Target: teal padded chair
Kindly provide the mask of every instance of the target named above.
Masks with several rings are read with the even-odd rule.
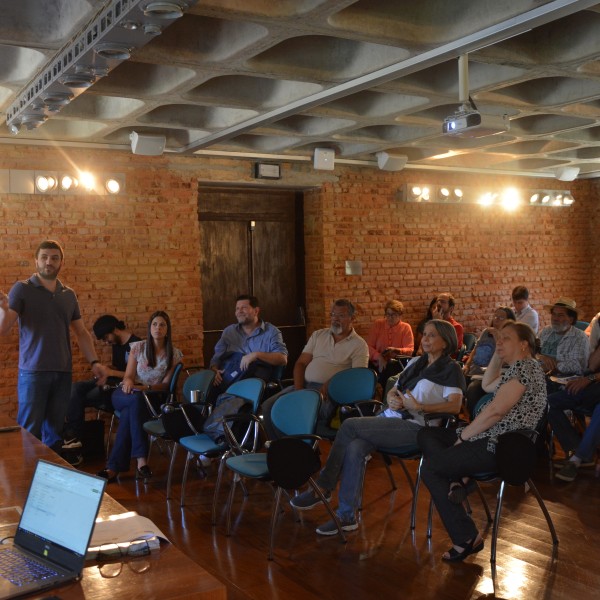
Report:
[[[194,435],[182,437],[179,443],[187,452],[187,456],[182,481],[180,505],[185,506],[185,492],[190,461],[195,457],[202,455],[221,458],[218,471],[213,500],[212,515],[212,523],[216,523],[217,502],[224,468],[224,461],[229,455],[227,442],[216,442],[207,434],[197,431]],[[251,411],[255,415],[264,393],[265,382],[257,378],[249,378],[235,382],[229,386],[226,393],[242,398],[253,405]]]
[[[150,454],[154,440],[159,440],[171,442],[171,458],[168,471],[167,484],[167,499],[170,499],[171,495],[172,474],[174,466],[180,438],[175,435],[171,432],[167,433],[163,420],[163,415],[159,414],[156,418],[146,422],[143,427],[145,432],[150,436],[150,447],[148,455],[148,462],[150,459]],[[190,403],[191,399],[192,391],[198,391],[200,400],[206,398],[215,377],[215,372],[210,369],[203,369],[189,375],[184,382],[182,393],[182,403]]]
[[[330,379],[327,388],[328,399],[338,408],[349,412],[354,407],[357,412],[357,416],[364,416],[360,403],[372,410],[377,378],[375,371],[365,367],[358,367],[344,370],[337,373]],[[327,439],[334,440],[337,430],[325,424],[319,424],[316,434]]]
[[[226,426],[227,437],[232,450],[236,455],[228,457],[225,461],[226,468],[234,471],[226,508],[226,534],[231,536],[231,512],[237,484],[245,478],[273,482],[277,487],[273,504],[269,537],[270,541],[268,558],[272,560],[274,533],[280,502],[281,494],[284,489],[296,489],[308,482],[324,503],[331,516],[338,524],[338,530],[344,542],[345,538],[336,515],[312,478],[313,474],[320,469],[320,462],[314,445],[320,438],[314,435],[321,398],[319,391],[307,389],[290,392],[278,398],[272,409],[271,416],[274,426],[285,435],[267,444],[267,452],[246,451],[232,437],[230,429]],[[275,469],[272,474],[270,468]],[[260,421],[254,416],[255,421]]]
[[[585,331],[589,325],[589,322],[579,320],[575,323],[575,327],[578,329]]]

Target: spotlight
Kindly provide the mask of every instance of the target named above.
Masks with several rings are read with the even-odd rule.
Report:
[[[94,190],[95,185],[95,178],[91,173],[87,172],[81,172],[80,175],[80,180],[83,187],[88,191]]]
[[[558,193],[552,203],[554,207],[555,206],[562,206],[563,202],[563,195]]]
[[[479,198],[478,203],[483,206],[491,206],[494,202],[495,197],[493,193],[489,192],[485,193]]]
[[[17,135],[20,131],[20,123],[18,122],[14,122],[16,123],[13,123],[8,126],[9,132],[13,135]]]
[[[548,193],[544,193],[541,198],[541,203],[544,204],[548,204],[550,200],[550,196]]]
[[[563,200],[563,205],[567,206],[571,206],[574,202],[574,199],[571,193],[568,193],[564,195]]]
[[[183,10],[186,5],[177,2],[159,1],[151,2],[147,4],[143,11],[145,16],[155,17],[167,20],[180,18],[183,14]]]
[[[96,77],[91,68],[78,66],[75,71],[75,73],[65,75],[59,79],[59,82],[69,88],[87,88],[94,84],[96,80]]]
[[[414,199],[420,198],[422,191],[421,187],[417,186],[413,186],[410,190],[411,197]]]
[[[55,177],[48,175],[38,175],[35,180],[35,186],[38,191],[42,193],[53,191],[57,186],[57,181]]]
[[[94,49],[95,53],[99,56],[106,59],[123,60],[128,60],[131,55],[131,49],[123,44],[111,43],[103,43],[97,45]]]
[[[538,192],[531,194],[530,201],[529,199],[530,204],[536,204],[540,200],[540,196],[541,197],[539,192]]]
[[[430,189],[427,187],[423,187],[421,195],[421,200],[424,201],[429,201],[430,199]]]
[[[108,193],[111,194],[118,194],[121,188],[121,184],[120,183],[117,179],[113,178],[110,178],[106,180],[105,187]]]
[[[457,201],[461,201],[463,197],[463,190],[460,188],[455,188],[453,192],[454,195]]]
[[[519,194],[517,190],[513,188],[508,188],[503,192],[501,202],[504,209],[508,211],[513,211],[517,209],[521,203],[521,199]]]
[[[144,24],[143,29],[145,35],[152,36],[156,36],[161,34],[162,32],[161,28],[157,25],[153,24]]]
[[[439,189],[438,195],[439,201],[440,199],[443,203],[444,202],[448,201],[450,197],[450,191],[447,187],[443,187]]]
[[[63,191],[67,191],[74,190],[78,187],[78,180],[70,175],[65,175],[61,177],[60,186]]]

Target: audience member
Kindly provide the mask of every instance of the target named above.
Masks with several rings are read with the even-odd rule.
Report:
[[[281,370],[287,363],[288,352],[280,330],[273,325],[264,321],[259,317],[260,309],[257,297],[248,295],[241,295],[236,298],[235,313],[237,323],[226,327],[215,347],[214,354],[210,362],[210,368],[215,372],[214,387],[211,394],[213,399],[236,380],[248,377],[259,377],[267,382],[280,378]]]
[[[337,513],[344,531],[357,530],[356,512],[362,493],[363,471],[365,467],[365,457],[378,448],[383,449],[415,444],[418,431],[425,426],[423,413],[456,413],[460,411],[465,382],[460,366],[449,356],[457,351],[457,341],[455,329],[446,321],[434,319],[426,323],[422,340],[424,355],[412,359],[400,376],[395,387],[388,393],[386,410],[377,417],[350,418],[344,421],[335,439],[325,466],[316,481],[328,498],[341,477]],[[293,498],[290,502],[297,510],[307,510],[317,505],[320,499],[310,490]],[[331,520],[315,530],[322,535],[335,535],[338,531],[335,521]]]
[[[497,364],[504,362],[509,365],[492,399],[469,425],[453,429],[431,427],[421,429],[416,437],[425,457],[421,471],[422,479],[429,489],[434,502],[453,545],[441,558],[446,561],[455,562],[464,560],[468,556],[483,549],[484,544],[475,524],[463,504],[469,487],[468,477],[476,473],[497,471],[495,448],[498,436],[506,432],[526,428],[536,428],[544,414],[546,407],[546,394],[544,374],[538,362],[534,359],[536,343],[535,335],[528,325],[521,323],[507,323],[498,336],[495,355]]]
[[[272,406],[280,395],[294,390],[307,389],[317,389],[323,394],[319,418],[320,422],[325,423],[329,421],[335,412],[335,408],[327,398],[327,385],[332,376],[345,369],[368,366],[368,346],[364,339],[357,334],[353,327],[355,307],[348,299],[338,299],[333,303],[330,315],[331,319],[331,327],[315,331],[311,336],[294,366],[293,377],[295,383],[268,399],[262,405],[263,424],[270,439],[276,438],[280,434],[272,424],[270,416]]]
[[[132,342],[124,378],[120,389],[113,391],[112,399],[113,407],[121,412],[115,441],[108,459],[106,468],[97,474],[111,482],[115,481],[118,473],[130,470],[130,458],[135,458],[137,463],[136,478],[146,480],[153,476],[147,464],[148,442],[147,436],[143,429],[143,424],[148,417],[146,405],[140,390],[153,391],[167,391],[176,365],[181,362],[183,357],[181,351],[173,346],[170,318],[164,311],[157,311],[151,315],[148,323],[146,340]]]
[[[415,334],[413,355],[415,356],[421,353],[421,340],[423,335],[425,324],[433,318],[432,313],[433,308],[437,302],[437,296],[435,296],[430,302],[428,309],[425,316],[418,324],[416,328]]]
[[[377,319],[372,326],[367,337],[367,342],[369,349],[369,357],[370,361],[379,373],[379,382],[383,387],[389,377],[400,372],[403,367],[396,359],[400,356],[411,356],[413,352],[414,340],[412,329],[410,325],[402,321],[402,316],[404,309],[403,304],[396,300],[390,300],[385,305],[383,319]]]
[[[62,434],[72,380],[72,361],[70,327],[75,334],[80,348],[90,365],[94,376],[100,380],[106,377],[107,370],[99,361],[91,335],[84,326],[76,295],[73,290],[63,285],[58,276],[64,263],[64,252],[59,243],[53,240],[45,240],[35,250],[36,273],[27,280],[16,282],[7,295],[0,291],[0,335],[7,334],[15,322],[19,320],[19,338],[18,411],[17,422],[45,444],[60,453],[63,442]]]
[[[459,351],[463,345],[464,327],[452,317],[455,306],[455,300],[451,293],[446,292],[438,294],[436,302],[432,310],[432,317],[435,319],[442,319],[452,324],[456,331]]]
[[[531,327],[536,335],[538,333],[539,325],[539,317],[537,312],[529,305],[529,290],[524,286],[517,286],[512,291],[512,301],[515,309],[516,321],[525,323]]]
[[[63,437],[63,457],[73,465],[80,464],[83,459],[79,451],[82,447],[82,432],[85,415],[85,408],[90,406],[112,408],[110,398],[113,390],[104,388],[118,384],[124,376],[131,342],[141,340],[129,330],[123,322],[113,315],[103,315],[97,319],[93,325],[94,336],[99,340],[112,346],[112,363],[107,367],[106,376],[100,379],[94,378],[89,380],[74,382],[71,387],[71,393],[67,411]]]
[[[600,334],[598,320],[596,315],[590,334],[590,353],[588,363],[588,374],[567,382],[563,389],[550,394],[548,398],[548,420],[562,448],[566,452],[567,459],[560,471],[556,473],[556,477],[565,481],[573,481],[577,475],[578,468],[582,466],[592,466],[595,462],[596,449],[600,440],[600,410],[596,410],[600,402]],[[591,421],[582,437],[564,411],[578,409],[588,414],[592,413]]]
[[[537,357],[547,375],[582,375],[587,368],[589,351],[589,341],[585,333],[574,326],[578,318],[576,302],[569,298],[562,297],[552,304],[543,307],[551,312],[551,325],[544,328],[540,334],[540,351]],[[556,387],[549,384],[549,391],[556,391]]]

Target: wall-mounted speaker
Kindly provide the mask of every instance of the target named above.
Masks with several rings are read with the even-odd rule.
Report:
[[[314,156],[313,165],[315,169],[322,170],[334,170],[335,166],[335,152],[333,149],[325,148],[316,148],[314,151]]]
[[[565,166],[563,167],[559,167],[555,169],[555,174],[557,179],[563,181],[571,181],[575,180],[578,175],[580,171],[579,167]]]
[[[382,151],[376,153],[377,160],[379,169],[386,171],[398,171],[402,170],[408,161],[408,157],[404,155],[397,155],[391,154],[387,152]]]
[[[133,154],[151,156],[155,156],[162,155],[166,142],[166,137],[163,135],[141,134],[134,131],[130,133],[131,149]]]

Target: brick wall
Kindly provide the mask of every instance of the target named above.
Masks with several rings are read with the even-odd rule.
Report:
[[[308,330],[326,325],[331,299],[347,295],[358,305],[357,330],[364,334],[372,320],[381,315],[385,299],[399,297],[406,305],[405,320],[414,324],[421,318],[432,295],[439,290],[451,290],[457,298],[456,316],[471,332],[482,329],[497,304],[509,302],[512,286],[523,283],[529,286],[536,308],[563,294],[575,298],[589,318],[600,309],[598,267],[598,184],[584,181],[571,184],[525,179],[494,178],[507,184],[572,189],[578,202],[569,209],[526,208],[511,216],[498,209],[485,210],[477,206],[452,206],[404,204],[397,201],[397,191],[405,181],[473,185],[489,179],[481,176],[405,171],[394,174],[357,166],[338,166],[334,172],[314,172],[308,163],[283,164],[282,184],[305,187],[305,236]],[[50,148],[2,145],[0,169],[68,169],[72,164],[103,173],[124,173],[127,191],[117,197],[78,196],[4,195],[0,198],[0,250],[4,258],[0,265],[0,289],[7,291],[16,280],[28,277],[34,271],[33,249],[42,238],[55,237],[65,245],[66,263],[60,278],[77,292],[88,328],[99,314],[110,312],[124,318],[134,331],[143,335],[148,316],[154,309],[166,309],[172,317],[176,345],[183,351],[188,364],[202,362],[202,294],[209,294],[200,281],[197,206],[198,182],[257,184],[252,177],[252,161],[202,157],[141,157],[125,152],[72,150],[65,152]],[[0,338],[0,410],[15,413],[18,338],[16,327],[9,336]],[[362,260],[363,276],[345,276],[344,260]],[[90,371],[75,348],[75,379],[87,377]],[[104,359],[109,357],[109,348],[101,348]],[[265,183],[277,188],[278,182]]]

